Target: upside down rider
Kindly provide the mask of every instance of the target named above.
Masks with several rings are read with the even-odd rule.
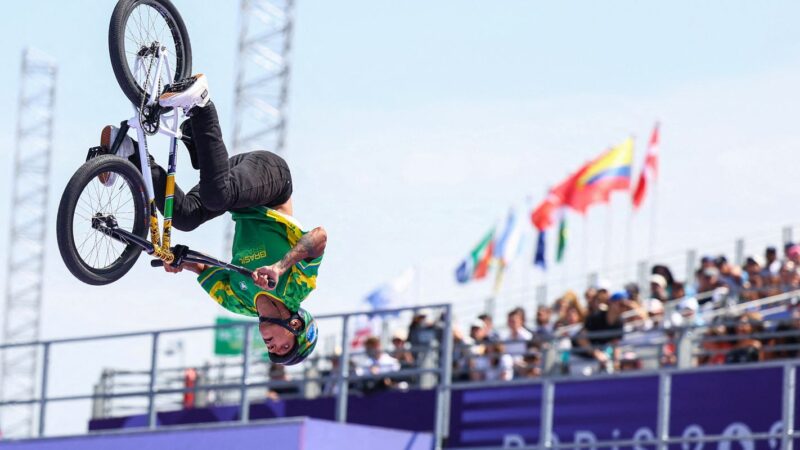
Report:
[[[300,363],[314,350],[318,335],[317,326],[311,314],[299,305],[316,286],[316,277],[326,244],[327,234],[321,226],[306,232],[292,216],[292,181],[289,168],[281,157],[268,151],[254,151],[229,157],[223,141],[216,110],[210,99],[206,76],[199,74],[168,86],[158,100],[162,107],[181,107],[189,118],[181,124],[182,140],[189,152],[193,167],[200,172],[199,183],[185,193],[175,186],[172,226],[183,231],[191,231],[203,223],[230,211],[236,227],[232,247],[233,263],[253,270],[252,278],[227,269],[186,262],[177,267],[163,265],[168,272],[176,273],[185,269],[197,274],[200,285],[225,309],[238,314],[259,318],[259,329],[272,362],[289,365]],[[155,163],[151,155],[149,162],[152,173],[157,207],[163,212],[164,207],[167,172]],[[141,170],[137,143],[126,135],[116,154],[128,159]],[[106,126],[101,133],[101,146],[109,149],[118,132],[115,126]],[[109,183],[101,173],[100,182]],[[269,279],[277,282],[272,288]]]

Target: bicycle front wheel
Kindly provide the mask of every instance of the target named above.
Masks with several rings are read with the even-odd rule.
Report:
[[[63,261],[72,274],[81,281],[93,285],[104,285],[116,281],[127,273],[141,254],[141,248],[133,244],[128,244],[118,241],[94,228],[92,222],[98,219],[115,221],[119,228],[145,238],[149,216],[149,208],[141,175],[134,165],[120,157],[106,154],[90,160],[83,164],[68,182],[60,202],[57,219],[57,241]]]
[[[132,103],[138,106],[155,85],[157,93],[161,92],[166,85],[191,76],[191,46],[185,25],[175,6],[168,0],[119,0],[112,14],[109,30],[109,49],[112,67],[116,78],[122,90]],[[164,68],[159,78],[155,73],[158,62],[158,52],[153,50],[165,46],[169,62],[169,71]]]

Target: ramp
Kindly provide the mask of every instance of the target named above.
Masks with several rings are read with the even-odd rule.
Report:
[[[151,431],[135,431],[100,433],[71,437],[38,439],[0,442],[0,450],[103,450],[107,449],[122,450],[217,450],[223,448],[239,448],[251,450],[269,450],[273,449],[290,450],[370,450],[378,448],[382,450],[428,450],[432,448],[432,438],[431,434],[333,422],[307,418],[294,418],[252,422],[248,424],[196,425],[189,427],[173,427]]]

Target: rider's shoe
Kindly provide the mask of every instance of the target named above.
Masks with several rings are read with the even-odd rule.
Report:
[[[105,151],[110,153],[112,145],[116,138],[120,129],[112,125],[108,125],[101,131],[100,145]],[[134,142],[130,137],[126,135],[119,146],[115,154],[120,157],[128,159],[136,153],[136,146]],[[98,175],[98,180],[104,185],[108,187],[113,185],[116,180],[117,173],[112,172],[105,172]]]
[[[198,74],[171,84],[167,86],[159,98],[159,104],[163,107],[181,107],[185,112],[196,106],[203,107],[210,101],[207,78],[202,74]]]

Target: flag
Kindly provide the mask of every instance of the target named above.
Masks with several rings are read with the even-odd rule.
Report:
[[[480,279],[486,276],[493,253],[494,241],[493,243],[494,229],[485,235],[479,243],[461,263],[456,270],[456,278],[459,283],[466,283],[474,279]]]
[[[390,308],[396,306],[401,302],[403,294],[407,292],[414,281],[416,275],[414,268],[409,268],[396,277],[382,284],[372,292],[368,294],[365,300],[373,310]]]
[[[631,169],[633,154],[633,141],[630,137],[621,144],[608,150],[586,166],[579,174],[574,187],[565,203],[573,209],[583,214],[592,205],[596,203],[607,202],[613,190],[626,190],[630,188]]]
[[[553,225],[553,213],[570,201],[578,181],[583,174],[588,170],[591,163],[583,166],[564,180],[554,188],[549,191],[547,197],[534,210],[531,215],[531,221],[539,231],[544,230]]]
[[[558,242],[557,249],[556,260],[559,264],[563,259],[566,246],[567,235],[567,231],[566,216],[565,211],[562,210],[562,213],[559,226]]]
[[[634,209],[638,209],[642,204],[646,191],[648,183],[656,180],[657,176],[658,168],[659,138],[659,125],[657,122],[653,130],[649,143],[645,161],[633,194],[632,199]]]
[[[511,207],[501,233],[498,234],[494,242],[493,251],[493,257],[504,266],[509,265],[518,255],[520,251],[520,246],[522,235],[522,229],[521,224],[515,209]]]
[[[538,234],[536,250],[535,249],[534,265],[539,266],[542,270],[546,270],[545,248],[546,242],[546,230],[539,230]]]

